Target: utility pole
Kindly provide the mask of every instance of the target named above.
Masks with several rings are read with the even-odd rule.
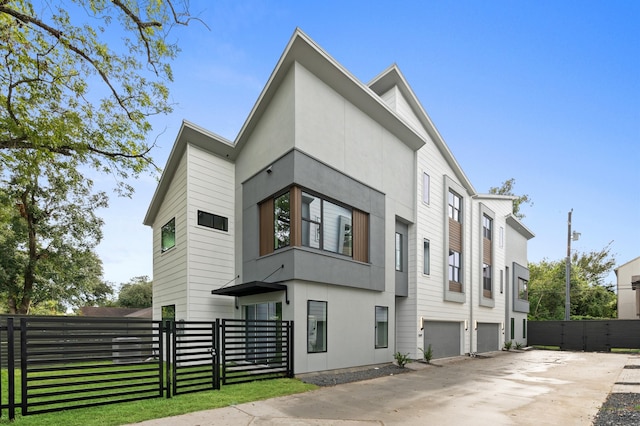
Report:
[[[568,234],[567,245],[566,268],[566,274],[565,309],[565,321],[570,321],[570,282],[571,260],[571,239],[572,241],[571,224],[572,214],[573,208],[568,213]]]

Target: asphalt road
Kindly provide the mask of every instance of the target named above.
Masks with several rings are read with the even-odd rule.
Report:
[[[640,369],[624,369],[625,365],[640,364],[640,357],[636,355],[608,353],[582,353],[533,350],[520,352],[495,352],[484,358],[463,357],[434,361],[432,366],[418,363],[408,364],[416,372],[322,388],[311,392],[139,423],[138,426],[281,425],[541,425],[590,425],[610,392],[639,392]]]

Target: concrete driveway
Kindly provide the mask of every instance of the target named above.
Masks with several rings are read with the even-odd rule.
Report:
[[[640,378],[640,369],[624,369],[626,364],[640,365],[640,357],[626,354],[581,353],[532,350],[521,352],[496,352],[481,358],[464,357],[434,361],[432,365],[414,363],[409,365],[415,372],[319,389],[311,392],[139,423],[137,426],[280,425],[591,425],[600,407],[616,383],[617,391],[636,392]],[[629,386],[622,385],[620,380],[627,381]]]

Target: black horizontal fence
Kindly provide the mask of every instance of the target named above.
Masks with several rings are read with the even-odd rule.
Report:
[[[55,411],[134,401],[215,389],[220,389],[220,382],[231,384],[280,377],[293,377],[293,323],[286,321],[264,321],[218,320],[214,322],[190,321],[166,322],[127,318],[49,317],[26,316],[22,317],[0,316],[0,368],[6,377],[5,386],[0,380],[0,417],[8,414],[9,419],[14,419],[18,411],[22,416]]]
[[[611,320],[556,321],[528,321],[528,344],[542,346],[556,346],[563,350],[572,350],[592,352],[607,352],[614,348],[625,349],[640,349],[640,320]]]
[[[221,344],[222,368],[222,384],[229,384],[281,377],[293,377],[293,322],[285,321],[271,321],[222,319],[221,325],[222,340]]]
[[[55,318],[27,317],[20,319],[21,409],[22,415],[34,414],[146,399],[162,396],[163,382],[163,360],[159,355],[163,337],[160,322],[93,318],[66,318],[62,321]]]
[[[220,389],[219,378],[219,357],[217,348],[219,323],[213,322],[179,321],[172,324],[173,352],[172,356],[173,374],[173,395],[212,389]]]

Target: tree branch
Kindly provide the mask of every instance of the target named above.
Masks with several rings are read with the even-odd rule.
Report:
[[[0,4],[0,12],[5,13],[26,24],[32,24],[42,29],[58,40],[71,51],[75,53],[91,65],[101,77],[104,83],[108,86],[117,102],[123,109],[131,120],[135,121],[132,115],[119,94],[112,84],[109,78],[103,70],[99,67],[98,63],[80,48],[73,44],[70,40],[66,39],[61,31],[48,25],[40,20]]]

